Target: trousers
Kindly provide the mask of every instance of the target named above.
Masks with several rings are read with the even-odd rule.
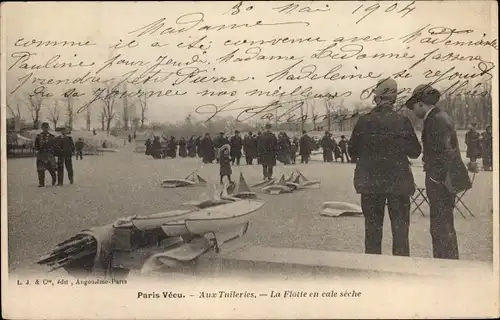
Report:
[[[263,173],[264,179],[271,179],[273,175],[273,165],[263,164],[262,163]]]
[[[456,231],[454,225],[454,220],[455,194],[449,192],[443,184],[433,182],[429,177],[426,177],[426,193],[430,203],[430,230],[433,248],[433,258],[450,259],[459,260],[459,252]]]
[[[58,183],[59,185],[63,185],[64,177],[64,168],[66,168],[68,175],[68,177],[71,183],[73,182],[73,177],[74,175],[73,170],[72,157],[70,156],[68,157],[58,157],[57,166],[57,177]]]
[[[385,213],[384,211],[386,202],[388,205],[389,217],[391,221],[391,228],[393,240],[392,247],[392,251],[393,255],[402,256],[409,256],[410,252],[409,247],[409,243],[410,199],[409,195],[379,194],[361,194],[361,205],[365,221],[365,252],[368,254],[381,254],[382,251],[381,246],[383,234],[383,225]]]

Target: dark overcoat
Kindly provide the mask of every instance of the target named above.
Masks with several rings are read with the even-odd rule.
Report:
[[[480,134],[478,132],[468,131],[466,134],[465,138],[465,142],[467,146],[467,150],[466,155],[469,158],[480,158],[481,156],[480,138]]]
[[[300,138],[299,143],[299,149],[300,155],[304,156],[308,156],[310,155],[313,148],[313,143],[314,143],[310,137],[306,135],[304,135]]]
[[[241,157],[243,144],[242,138],[239,136],[234,136],[230,138],[231,156],[234,157]]]
[[[257,157],[257,143],[254,135],[251,136],[249,135],[244,138],[244,152],[246,157],[254,158]]]
[[[276,136],[271,132],[262,133],[258,139],[258,153],[260,158],[261,164],[271,166],[275,166],[276,164],[277,146],[278,144]]]
[[[358,120],[352,133],[349,147],[350,155],[356,162],[354,177],[354,186],[357,192],[363,194],[387,194],[410,195],[415,192],[415,184],[408,157],[415,159],[421,154],[421,146],[409,119],[393,110],[391,105],[382,105],[374,107],[371,112],[361,116]]]
[[[424,169],[427,177],[444,184],[452,194],[453,193],[471,188],[471,182],[466,168],[461,158],[459,143],[453,123],[446,113],[435,107],[429,114],[424,122],[422,134]]]

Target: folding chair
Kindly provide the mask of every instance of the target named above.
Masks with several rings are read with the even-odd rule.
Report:
[[[459,193],[457,193],[455,200],[455,208],[462,216],[462,217],[466,219],[466,215],[463,212],[459,207],[458,205],[460,204],[466,212],[470,214],[472,217],[476,217],[475,216],[465,203],[462,200],[463,197],[470,189],[466,190],[465,190]],[[472,186],[473,186],[476,174],[474,171],[471,180]]]
[[[426,202],[428,206],[429,205],[429,201],[425,193],[426,189],[420,187],[416,187],[416,191],[414,195],[413,194],[411,198],[411,202],[410,206],[415,205],[414,209],[411,212],[412,215],[417,210],[421,212],[422,216],[426,217],[425,216],[425,214],[422,209],[422,205]]]

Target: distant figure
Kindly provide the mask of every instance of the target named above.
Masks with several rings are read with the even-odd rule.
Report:
[[[137,134],[136,136],[136,131],[134,131],[133,135],[133,139],[136,140]]]
[[[167,144],[167,156],[172,158],[176,158],[177,152],[177,142],[174,136],[171,136],[170,139]]]
[[[261,157],[260,153],[259,152],[260,149],[259,144],[260,138],[262,134],[260,131],[258,131],[256,137],[255,135],[255,139],[257,147],[257,164],[262,164]]]
[[[263,170],[263,179],[271,180],[273,175],[273,169],[276,165],[277,145],[277,139],[274,133],[271,132],[272,124],[265,124],[266,131],[260,137],[258,143],[259,153]]]
[[[487,126],[485,131],[482,135],[482,152],[483,166],[483,170],[488,171],[492,171],[492,135],[491,126]]]
[[[347,162],[347,163],[351,162],[348,154],[348,141],[344,135],[343,136],[342,134],[341,139],[338,144],[338,146],[340,150],[341,158],[341,162],[344,163],[344,156]]]
[[[417,159],[421,153],[421,146],[410,121],[407,117],[395,112],[393,108],[397,98],[397,83],[392,78],[378,81],[374,91],[374,101],[377,105],[368,113],[360,116],[351,135],[351,144],[349,150],[356,163],[354,175],[354,185],[357,193],[361,194],[361,205],[365,221],[365,254],[381,254],[385,209],[387,203],[391,223],[392,239],[392,254],[399,256],[409,256],[410,197],[415,191],[415,184],[408,158]]]
[[[337,160],[342,158],[342,156],[340,148],[337,143],[334,137],[331,138],[333,145],[333,154],[335,162],[337,162],[339,161]]]
[[[243,142],[246,164],[248,165],[252,165],[253,161],[253,159],[257,157],[257,146],[255,138],[252,132],[249,132],[245,137]]]
[[[163,152],[162,151],[162,146],[160,140],[161,139],[157,136],[155,136],[152,143],[150,153],[154,159],[161,159],[162,157]]]
[[[197,156],[200,158],[202,157],[202,153],[201,144],[202,137],[201,136],[197,136],[195,140],[196,152]]]
[[[187,157],[187,143],[183,136],[181,137],[178,144],[179,144],[179,156],[183,158]]]
[[[94,137],[97,133],[96,134],[96,129],[94,127],[93,132]]]
[[[219,150],[220,178],[220,183],[223,184],[223,178],[226,176],[230,184],[231,182],[232,184],[231,176],[232,172],[231,165],[231,158],[230,149],[231,149],[229,144],[224,144]]]
[[[285,132],[281,132],[278,137],[278,151],[277,160],[281,162],[286,165],[289,165],[291,161],[291,143],[289,138]]]
[[[81,161],[83,158],[83,153],[84,143],[82,138],[78,138],[78,139],[75,144],[76,161],[79,157]]]
[[[299,142],[297,138],[295,136],[291,144],[291,164],[296,164],[296,161],[297,153],[299,149]]]
[[[217,163],[219,162],[218,155],[219,157],[219,149],[225,144],[230,144],[229,140],[226,138],[224,132],[220,132],[218,137],[215,138],[213,142],[214,142],[214,145]]]
[[[128,141],[130,144],[132,140],[132,136],[130,133],[128,136]]]
[[[103,149],[107,148],[107,144],[106,141],[103,141],[102,144],[102,148],[105,148]]]
[[[76,148],[74,142],[72,138],[68,133],[68,129],[64,127],[61,131],[61,136],[55,139],[57,147],[56,150],[57,150],[56,154],[58,159],[57,162],[57,169],[58,185],[61,186],[63,185],[64,177],[64,168],[66,168],[70,184],[74,184],[74,176],[72,160],[73,153],[74,153]]]
[[[187,143],[187,152],[189,157],[196,157],[197,149],[195,141],[195,136],[191,136],[191,137]]]
[[[322,138],[320,143],[323,151],[323,161],[326,162],[332,162],[333,160],[333,154],[334,148],[335,146],[333,140],[331,139],[331,135],[327,130]]]
[[[239,132],[237,129],[234,134],[234,136],[232,136],[230,140],[231,154],[231,161],[234,166],[235,162],[239,167],[242,153],[243,142]]]
[[[406,107],[414,112],[417,117],[424,120],[422,133],[423,155],[422,159],[424,163],[426,193],[430,203],[430,230],[432,241],[434,258],[459,260],[459,251],[454,223],[454,211],[457,192],[470,189],[472,185],[466,168],[462,160],[457,136],[453,123],[448,115],[436,106],[440,98],[440,92],[427,84],[423,84],[416,87],[411,97],[406,103]]]
[[[300,150],[299,150],[301,157],[301,163],[303,163],[307,164],[309,161],[310,156],[313,148],[313,143],[312,139],[308,136],[307,132],[304,129],[303,134],[299,141],[299,146]]]
[[[211,163],[213,162],[215,157],[214,152],[214,143],[209,133],[206,133],[204,138],[201,140],[200,145],[200,150],[202,157],[202,162],[206,164]]]
[[[466,133],[465,140],[467,147],[466,156],[470,159],[469,168],[471,165],[471,163],[475,163],[477,159],[481,157],[480,135],[479,134],[476,130],[476,124],[474,123],[469,126],[469,131]]]
[[[49,124],[45,122],[41,124],[42,132],[38,134],[35,139],[36,160],[37,174],[38,172],[39,187],[45,187],[45,170],[49,171],[52,179],[52,185],[56,185],[56,168],[57,166],[55,156],[55,136],[48,132],[49,128]]]
[[[151,155],[151,152],[152,142],[150,138],[148,138],[145,143],[146,150],[145,151],[145,155]]]

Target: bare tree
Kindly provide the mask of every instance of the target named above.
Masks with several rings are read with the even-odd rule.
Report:
[[[103,108],[100,113],[99,118],[99,119],[101,123],[101,131],[105,131],[106,116],[105,113],[104,108]]]
[[[111,126],[111,124],[116,114],[114,110],[115,98],[114,89],[109,86],[105,89],[104,95],[100,96],[103,103],[103,108],[101,114],[103,117],[103,122],[104,120],[106,125],[105,129],[108,134],[109,134]]]
[[[7,107],[12,116],[12,117],[14,121],[14,127],[16,131],[20,130],[21,120],[21,115],[20,108],[19,104],[16,104],[16,109],[14,109],[8,104],[7,103]]]
[[[122,113],[123,129],[127,131],[129,130],[129,128],[130,119],[129,110],[128,100],[125,96],[123,99],[123,111]],[[125,93],[126,91],[126,86],[125,88]]]
[[[86,122],[86,128],[89,132],[91,129],[91,106],[88,106],[86,110],[85,118]]]
[[[311,119],[313,126],[313,130],[316,131],[317,131],[317,124],[318,114],[316,112],[315,106],[315,102],[313,99],[311,102]]]
[[[132,120],[132,125],[135,132],[138,128],[139,128],[141,119],[138,117],[134,117]]]
[[[146,113],[148,108],[147,101],[147,95],[143,95],[143,97],[140,97],[139,102],[140,102],[141,110],[140,121],[140,125],[141,131],[144,127],[144,125],[146,118]]]
[[[53,124],[54,129],[56,129],[60,118],[60,110],[58,102],[58,100],[55,100],[53,103],[52,107],[49,110],[49,118],[48,116],[49,121]]]
[[[67,95],[69,96],[66,96],[66,112],[67,120],[66,124],[67,126],[70,130],[73,128],[74,118],[74,105],[73,101],[74,101],[73,97],[71,95]]]
[[[44,98],[42,94],[40,93],[29,94],[29,103],[28,108],[30,112],[33,121],[33,125],[36,130],[39,126],[39,125],[41,110]]]

